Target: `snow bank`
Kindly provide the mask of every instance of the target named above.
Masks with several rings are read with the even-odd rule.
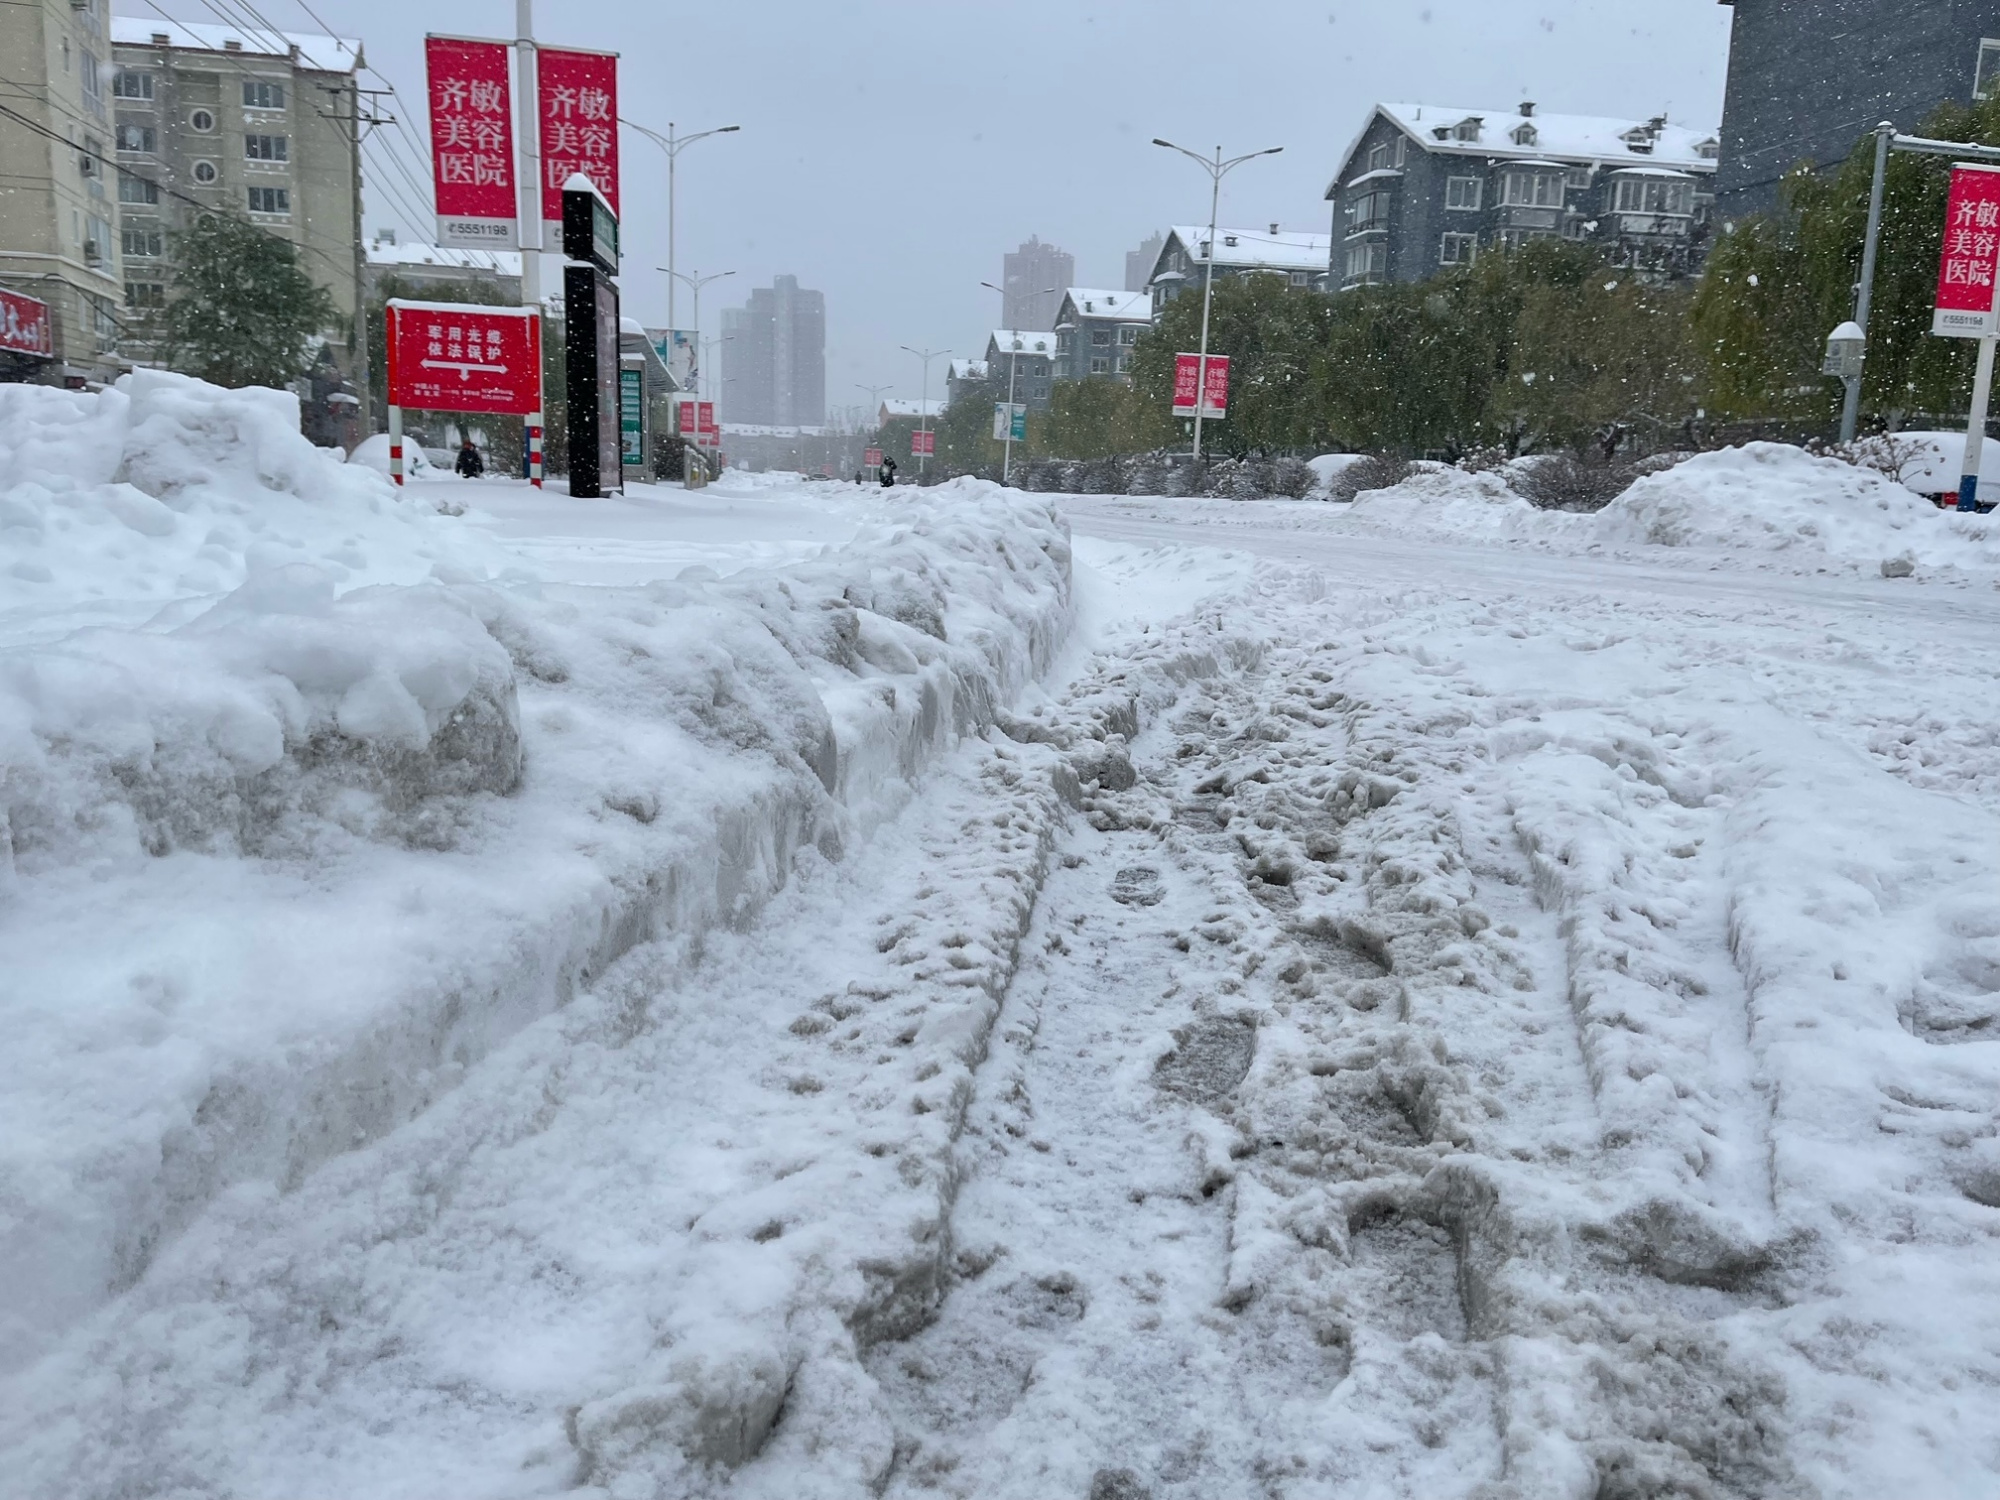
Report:
[[[0,1000],[9,1046],[0,1061],[0,1254],[14,1294],[0,1317],[0,1366],[16,1366],[142,1269],[206,1201],[245,1178],[295,1184],[317,1164],[403,1123],[453,1088],[467,1067],[639,942],[743,921],[778,889],[803,846],[833,858],[871,831],[933,755],[990,719],[1055,652],[1070,618],[1068,537],[1051,510],[967,481],[878,506],[851,544],[785,568],[600,589],[540,581],[485,534],[399,498],[383,480],[306,444],[289,397],[144,373],[99,396],[0,388],[0,621],[0,942],[9,954]]]
[[[1548,538],[1574,530],[1575,516],[1538,510],[1511,489],[1500,475],[1491,472],[1469,473],[1443,464],[1420,463],[1407,480],[1389,489],[1364,492],[1356,498],[1348,516],[1372,528],[1405,534],[1476,540],[1522,537]]]
[[[1596,516],[1593,529],[1600,540],[1665,546],[1801,553],[1870,564],[1907,551],[1923,562],[1991,565],[2000,561],[1993,524],[1953,525],[1935,507],[1881,474],[1783,445],[1758,442],[1742,448],[1700,455],[1670,470],[1644,478]]]

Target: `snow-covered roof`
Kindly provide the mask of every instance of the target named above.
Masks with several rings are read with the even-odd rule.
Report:
[[[1065,306],[1073,309],[1077,316],[1124,321],[1150,322],[1152,314],[1150,295],[1144,292],[1071,287],[1065,293]]]
[[[921,400],[902,398],[885,398],[880,405],[879,420],[884,421],[902,418],[936,417],[944,410],[944,400],[937,398]]]
[[[1001,354],[1013,353],[1053,357],[1057,344],[1056,336],[1052,331],[995,329],[991,332],[988,350],[989,357],[996,347]]]
[[[503,276],[518,276],[520,272],[520,254],[516,252],[440,246],[422,243],[387,243],[379,241],[367,245],[367,261],[371,266],[390,267],[432,267],[487,272]]]
[[[1523,115],[1517,109],[1482,109],[1430,104],[1377,103],[1375,110],[1428,150],[1438,154],[1608,164],[1659,163],[1711,174],[1717,166],[1714,155],[1704,156],[1700,147],[1717,142],[1718,130],[1664,123],[1655,135],[1646,119],[1542,113]],[[1474,117],[1482,121],[1478,140],[1459,141],[1450,132],[1461,123]],[[1524,125],[1534,129],[1531,140],[1518,143],[1514,136]],[[1628,137],[1650,143],[1650,150],[1635,149]],[[1445,140],[1435,136],[1439,129],[1447,131]]]
[[[1221,267],[1319,272],[1328,270],[1332,246],[1331,235],[1218,226],[1212,264]],[[1203,260],[1202,248],[1209,236],[1208,226],[1176,225],[1169,230],[1169,242],[1179,240],[1198,264]]]
[[[192,23],[153,18],[113,15],[110,22],[112,40],[116,45],[151,46],[288,59],[296,47],[299,66],[314,71],[349,74],[363,64],[361,41],[312,33],[280,32],[210,23]]]
[[[983,379],[988,373],[988,366],[984,360],[964,359],[954,359],[949,362],[948,371],[948,379],[969,380]]]

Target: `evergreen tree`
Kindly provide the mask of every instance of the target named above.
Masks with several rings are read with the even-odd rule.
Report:
[[[338,322],[331,296],[301,269],[295,245],[241,218],[221,213],[205,213],[186,231],[174,236],[174,291],[158,323],[162,363],[222,386],[286,386],[310,369],[316,340]]]

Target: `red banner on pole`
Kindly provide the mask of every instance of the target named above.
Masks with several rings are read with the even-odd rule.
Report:
[[[879,467],[883,460],[883,450],[879,448],[866,448],[864,452],[864,467]]]
[[[616,54],[543,48],[537,52],[543,220],[552,227],[561,225],[563,183],[576,172],[590,179],[615,213],[619,211]]]
[[[721,435],[715,412],[715,404],[711,401],[698,402],[700,436],[702,446],[713,449],[719,449]]]
[[[518,244],[516,188],[508,44],[504,42],[429,36],[426,45],[437,235],[439,244],[511,249]]]
[[[1200,383],[1200,355],[1182,352],[1176,356],[1175,381],[1172,412],[1175,417],[1191,417],[1195,415]],[[1204,420],[1219,418],[1226,415],[1229,369],[1228,356],[1209,355]]]
[[[935,455],[935,431],[920,430],[912,433],[912,443],[911,452],[913,457]]]
[[[525,416],[542,410],[541,319],[529,310],[393,300],[387,304],[387,349],[389,404],[398,407]]]
[[[1948,337],[1985,337],[2000,332],[1995,316],[1996,267],[2000,267],[2000,167],[1960,163],[1954,164],[1950,186],[1932,333]]]
[[[54,351],[50,310],[47,303],[35,298],[0,289],[0,350],[42,357],[53,357]]]

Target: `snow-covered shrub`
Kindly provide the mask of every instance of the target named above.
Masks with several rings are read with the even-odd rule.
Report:
[[[1290,456],[1278,459],[1273,463],[1268,484],[1270,494],[1295,499],[1303,499],[1312,491],[1318,479],[1312,468],[1306,461]]]
[[[1598,512],[1627,490],[1641,474],[1636,465],[1616,461],[1595,463],[1567,452],[1540,456],[1532,461],[1510,466],[1512,487],[1539,509],[1575,512]]]
[[[1351,501],[1362,493],[1393,488],[1408,478],[1413,469],[1409,460],[1393,455],[1367,453],[1345,466],[1333,477],[1330,488],[1331,498],[1341,501]]]

